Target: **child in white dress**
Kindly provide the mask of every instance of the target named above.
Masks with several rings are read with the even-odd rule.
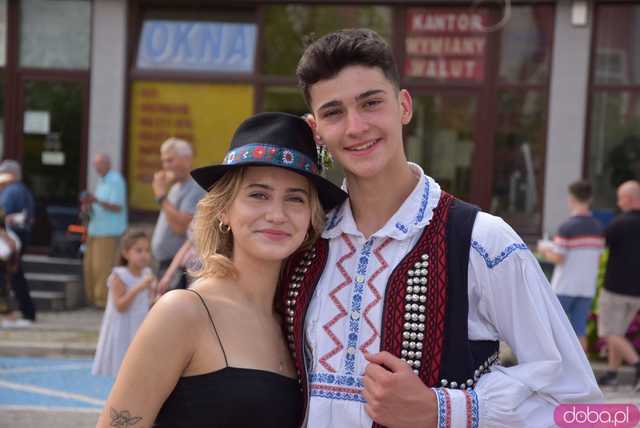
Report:
[[[107,286],[109,288],[107,304],[103,318],[97,349],[92,368],[92,374],[101,375],[116,376],[123,359],[130,344],[149,309],[151,298],[150,288],[155,286],[156,281],[149,266],[151,261],[150,248],[150,241],[148,235],[142,231],[130,230],[125,233],[122,239],[120,266],[115,267],[108,279]]]

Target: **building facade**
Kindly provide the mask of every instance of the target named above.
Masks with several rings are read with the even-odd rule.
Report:
[[[30,186],[34,188],[43,217],[49,204],[74,205],[80,190],[93,187],[97,177],[88,165],[96,153],[108,152],[128,179],[130,209],[142,213],[156,210],[149,181],[160,164],[159,145],[170,135],[185,138],[195,145],[197,166],[219,161],[235,128],[246,116],[259,111],[284,111],[301,114],[307,111],[293,74],[306,40],[340,28],[367,27],[377,30],[392,45],[400,69],[401,83],[414,97],[414,117],[404,136],[408,156],[450,192],[503,217],[529,240],[552,233],[567,214],[566,185],[582,176],[591,180],[596,190],[595,207],[603,219],[615,210],[615,186],[624,179],[640,178],[640,70],[640,2],[582,1],[513,1],[499,7],[493,2],[437,1],[301,1],[297,2],[267,1],[57,0],[2,0],[0,4],[0,31],[5,34],[0,59],[3,82],[3,156],[22,160]]]

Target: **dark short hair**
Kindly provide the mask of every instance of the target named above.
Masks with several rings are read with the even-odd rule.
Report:
[[[584,180],[580,180],[573,183],[569,186],[569,192],[574,198],[583,203],[587,203],[590,202],[592,195],[592,187],[590,182]]]
[[[396,64],[390,46],[378,33],[369,29],[346,29],[325,35],[312,43],[307,47],[298,63],[296,71],[298,82],[303,92],[306,103],[310,107],[310,87],[319,81],[333,78],[347,66],[357,65],[379,68],[395,88],[399,88],[399,76]]]

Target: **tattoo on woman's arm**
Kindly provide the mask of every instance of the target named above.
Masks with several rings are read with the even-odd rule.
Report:
[[[132,427],[140,421],[142,417],[135,416],[131,416],[128,410],[119,411],[111,407],[110,412],[111,422],[110,427],[125,428]]]

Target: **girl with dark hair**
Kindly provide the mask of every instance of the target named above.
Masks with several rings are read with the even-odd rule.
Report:
[[[137,230],[128,230],[122,238],[122,247],[119,266],[115,267],[107,280],[108,294],[107,304],[102,322],[98,344],[91,374],[100,375],[116,376],[129,346],[148,311],[150,304],[150,289],[154,287],[156,282],[149,265],[151,261],[149,236],[144,232]]]

